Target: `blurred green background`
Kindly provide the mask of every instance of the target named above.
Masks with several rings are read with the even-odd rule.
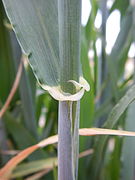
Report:
[[[135,53],[135,46],[134,42],[135,32],[135,1],[123,0],[82,0],[82,17],[81,52],[81,59],[84,76],[91,86],[91,91],[86,93],[81,101],[80,124],[80,128],[97,127],[103,127],[130,130],[135,131],[135,104],[133,101],[128,107],[124,104],[123,110],[117,118],[111,118],[110,112],[117,103],[121,105],[119,101],[131,87],[134,83]],[[43,139],[52,135],[57,134],[58,120],[57,122],[58,112],[58,104],[47,92],[42,90],[37,83],[29,64],[25,61],[19,87],[8,109],[4,115],[0,120],[0,166],[2,167],[16,152],[36,143]],[[80,137],[80,153],[93,148],[93,153],[79,159],[79,180],[120,180],[135,180],[135,138],[131,137],[98,136],[96,137]],[[18,68],[21,59],[22,53],[13,31],[11,29],[3,8],[2,1],[0,0],[0,109],[3,106],[11,90]],[[47,164],[52,163],[53,169],[47,173],[44,173],[40,179],[57,180],[57,168],[53,162],[54,159],[57,155],[57,145],[52,145],[48,147],[37,151],[27,158],[23,164],[19,166],[14,172],[15,179],[25,179],[43,170],[42,164]],[[133,94],[127,94],[126,98],[131,98],[130,102],[134,100]],[[31,167],[32,171],[26,171]],[[114,111],[114,117],[117,111]],[[37,166],[42,168],[36,169]]]

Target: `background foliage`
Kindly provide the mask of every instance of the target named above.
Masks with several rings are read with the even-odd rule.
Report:
[[[134,58],[129,58],[128,56],[131,45],[134,46],[134,24],[135,10],[133,0],[132,3],[128,0],[111,0],[112,3],[111,7],[106,6],[110,0],[99,0],[101,1],[90,0],[91,6],[92,8],[86,25],[82,26],[81,45],[81,59],[84,76],[91,85],[91,91],[86,93],[81,101],[81,112],[80,127],[82,128],[95,126],[119,129],[135,130],[135,125],[134,121],[135,113],[135,104],[133,101],[121,115],[118,119],[110,115],[110,112],[115,105],[119,102],[120,98],[124,96],[126,92],[134,83],[134,71],[129,70],[127,75],[127,69],[129,62],[134,67]],[[38,85],[29,65],[25,61],[21,79],[18,90],[15,95],[8,109],[0,121],[0,165],[2,166],[6,163],[8,159],[12,157],[16,150],[18,151],[36,143],[45,138],[52,135],[57,134],[57,109],[58,105],[56,101],[50,97],[48,93],[43,91]],[[128,138],[116,137],[99,136],[95,137],[80,137],[80,152],[90,149],[93,149],[93,153],[84,157],[79,160],[79,180],[91,179],[94,180],[119,180],[117,179],[134,180],[135,145],[133,137]],[[14,34],[9,24],[3,8],[2,1],[0,0],[0,107],[2,107],[7,98],[11,88],[22,56],[21,51]],[[57,175],[57,168],[53,162],[54,159],[57,155],[57,148],[54,144],[44,149],[39,150],[32,154],[14,173],[18,172],[20,173],[15,179],[22,179],[26,178],[34,173],[43,172],[42,168],[37,170],[35,167],[42,167],[42,164],[47,164],[52,163],[53,170],[48,172],[44,172],[42,176],[47,179],[56,179]],[[110,54],[106,54],[106,24],[109,17],[117,9],[120,13],[120,31]],[[100,28],[96,28],[95,21],[97,14],[101,11],[102,21]],[[101,44],[101,49],[100,54],[96,43],[100,40]],[[23,178],[21,172],[25,172],[25,176]],[[25,171],[31,167],[32,171]],[[93,55],[89,56],[91,50]]]

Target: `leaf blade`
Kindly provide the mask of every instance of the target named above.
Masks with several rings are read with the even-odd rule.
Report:
[[[32,66],[33,70],[41,83],[46,84],[51,86],[54,85],[58,84],[59,65],[58,34],[58,24],[57,5],[57,1],[45,1],[41,0],[37,2],[36,0],[32,1],[25,1],[27,0],[21,1],[13,0],[12,2],[7,0],[4,0],[3,2],[8,16],[15,32],[20,45],[25,54],[29,56],[30,63]],[[16,9],[16,11],[13,10]]]

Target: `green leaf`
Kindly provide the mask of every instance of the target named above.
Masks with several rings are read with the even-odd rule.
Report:
[[[82,68],[84,73],[84,77],[86,78],[89,83],[91,87],[91,91],[85,94],[81,101],[81,119],[80,126],[81,128],[86,127],[91,127],[94,113],[94,84],[92,74],[92,69],[89,65],[88,50],[89,50],[87,45],[87,41],[83,30],[82,32],[82,36],[84,36],[83,40],[82,38],[81,49],[81,56]]]
[[[117,9],[120,11],[122,17],[125,15],[126,11],[127,10],[129,6],[129,2],[131,1],[127,0],[123,1],[119,0],[115,0],[110,10],[110,13]]]
[[[12,175],[10,176],[13,178],[21,177],[24,176],[32,174],[45,169],[52,168],[56,165],[57,165],[57,158],[53,157],[55,158],[41,159],[43,160],[32,161],[28,163],[24,163],[20,165],[19,164],[15,170],[14,170]]]
[[[121,162],[121,152],[122,142],[122,138],[118,137],[113,138],[115,139],[110,139],[110,145],[112,140],[112,144],[114,140],[114,147],[113,152],[109,152],[105,153],[108,155],[108,153],[111,153],[108,160],[107,164],[107,168],[105,168],[106,174],[104,174],[105,178],[107,173],[110,178],[110,180],[119,180],[120,178]]]
[[[15,76],[15,72],[13,64],[13,54],[12,54],[10,38],[9,33],[7,29],[4,24],[5,19],[6,17],[3,6],[2,2],[0,0],[0,110],[1,108],[1,103],[4,104],[8,96],[14,80]],[[0,121],[0,149],[2,150],[6,150],[8,149],[7,136],[7,132],[6,132],[3,120],[3,118],[1,118]],[[1,165],[6,162],[10,158],[6,155],[2,154],[0,154],[0,157]],[[16,94],[12,101],[12,104],[14,104],[16,99],[18,96],[18,94]]]
[[[81,50],[81,56],[82,68],[84,73],[84,77],[86,78],[89,83],[91,87],[91,91],[86,93],[85,94],[83,98],[81,100],[80,107],[80,126],[81,128],[90,127],[92,126],[94,114],[94,83],[92,77],[92,71],[91,73],[92,68],[89,66],[88,49],[88,43],[85,35],[84,30],[86,30],[86,28],[82,30],[82,37]],[[79,137],[80,141],[80,149],[79,147],[80,152],[81,152],[87,148],[89,148],[89,143],[91,138],[89,137]],[[86,175],[86,172],[83,168],[86,163],[86,159],[84,158],[80,159],[79,160],[79,178],[82,179],[82,178],[84,179]]]
[[[36,84],[36,80],[30,67],[31,66],[27,66],[27,70],[23,65],[23,68],[21,78],[19,85],[19,90],[20,94],[21,104],[24,120],[25,127],[36,137],[37,137],[36,127],[35,108],[35,96]],[[10,34],[11,43],[12,47],[12,53],[13,51],[14,58],[13,58],[16,71],[17,71],[21,60],[22,60],[22,55],[20,47],[13,31],[11,31]]]
[[[4,25],[4,21],[6,16],[5,15],[4,9],[1,0],[0,3],[0,98],[3,104],[7,98],[13,83],[15,77],[15,73],[13,63],[13,55],[12,55],[10,39],[9,33],[7,29]]]
[[[121,70],[122,72],[122,68],[124,69],[123,65],[121,64],[123,63],[121,58],[123,55],[123,58],[126,51],[128,45],[128,49],[129,48],[131,41],[132,38],[131,37],[133,28],[132,23],[132,11],[129,7],[127,14],[123,17],[121,24],[121,29],[119,33],[115,43],[112,49],[111,53],[108,58],[108,67],[109,73],[111,80],[112,87],[112,91],[116,100],[120,99],[119,98],[119,96],[117,88],[117,82],[118,76],[120,72]]]
[[[18,40],[21,46],[24,53],[29,56],[30,63],[32,66],[33,70],[41,83],[46,84],[50,86],[55,86],[59,84],[59,51],[58,46],[59,48],[58,41],[58,14],[57,1],[53,0],[49,1],[39,0],[41,1],[31,0],[27,1],[27,0],[22,1],[14,0],[11,1],[7,0],[3,0],[4,5],[8,16],[11,23],[16,34]]]
[[[6,112],[3,119],[4,119],[4,122],[6,126],[6,128],[8,132],[8,134],[10,134],[13,138],[16,145],[20,150],[37,143],[37,142],[33,136],[31,134],[21,123],[17,122],[9,112]],[[34,160],[45,157],[46,155],[47,157],[47,153],[44,153],[43,150],[38,150],[38,151],[31,155],[29,159]]]
[[[135,163],[134,165],[135,159],[135,145],[134,140],[135,142],[134,138],[127,138],[127,136],[124,140],[123,144],[122,161],[123,166],[122,171],[122,179],[125,180],[133,180],[134,178],[134,173]],[[127,114],[125,125],[125,129],[127,130],[131,130],[135,131],[135,123],[134,119],[135,115],[135,102],[133,102],[129,107]]]
[[[25,126],[29,131],[30,132],[31,132],[34,137],[37,138],[37,127],[35,115],[36,115],[35,110],[35,103],[34,99],[35,100],[34,94],[33,92],[35,91],[36,83],[34,79],[34,82],[35,86],[33,89],[32,87],[28,72],[27,72],[25,68],[23,66],[23,69],[21,79],[19,85],[19,89],[21,100],[22,110],[24,118],[24,122]],[[17,66],[18,62],[16,61],[15,60],[15,65]]]
[[[29,58],[29,60],[36,77],[43,89],[48,90],[51,95],[56,99],[62,101],[74,101],[78,100],[83,96],[84,92],[88,88],[87,82],[81,81],[78,76],[79,74],[79,58],[80,54],[79,45],[80,40],[78,36],[80,32],[79,26],[81,22],[80,21],[79,14],[76,15],[75,7],[72,13],[72,18],[65,13],[64,17],[68,23],[68,27],[65,23],[66,21],[63,21],[64,23],[61,23],[63,18],[61,15],[63,7],[59,10],[59,34],[58,31],[58,2],[54,0],[48,1],[41,0],[37,2],[36,0],[31,0],[29,1],[25,0],[20,2],[17,0],[13,0],[11,3],[7,0],[3,0],[4,5],[9,19],[16,34],[18,40],[23,51]],[[70,96],[70,95],[62,91],[60,85],[63,86],[63,83],[70,87],[72,82],[76,86],[75,96]],[[71,81],[69,84],[68,80],[74,80],[79,81],[78,85]],[[64,39],[65,45],[64,47],[61,43]],[[70,88],[65,92],[71,93]],[[76,2],[73,2],[73,6],[77,7],[76,6]],[[68,72],[71,76],[66,76]],[[68,12],[67,10],[68,15],[70,12],[70,7]],[[72,49],[70,54],[68,50],[69,50]],[[81,12],[81,8],[80,8],[78,12]],[[71,27],[70,23],[73,24]],[[60,53],[60,58],[58,57]],[[69,61],[65,61],[68,59]],[[66,50],[68,53],[67,55]],[[74,71],[73,73],[72,68]]]
[[[120,100],[114,107],[110,113],[107,120],[104,125],[103,127],[112,129],[117,124],[120,117],[124,112],[129,105],[135,98],[135,85],[133,85]],[[101,170],[103,166],[104,158],[104,157],[106,150],[105,150],[108,138],[108,136],[104,136],[100,137],[97,137],[94,148],[95,148],[94,151],[93,157],[91,163],[90,161],[91,167],[91,172],[90,170],[91,176],[93,180],[99,176],[100,176]]]
[[[127,42],[131,32],[132,26],[132,20],[133,22],[132,15],[132,9],[129,8],[127,13],[122,20],[121,25],[121,29],[119,33],[115,43],[112,50],[110,55],[109,58],[113,61],[117,62],[118,57],[120,56],[122,51],[125,46],[126,42]]]

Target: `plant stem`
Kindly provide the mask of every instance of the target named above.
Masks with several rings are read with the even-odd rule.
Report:
[[[70,110],[68,106],[68,102],[59,102],[59,128],[58,133],[59,137],[58,146],[58,169],[59,167],[58,175],[58,179],[61,180],[73,180],[72,163],[72,146],[71,131],[71,123],[69,119],[69,112]]]
[[[78,143],[79,139],[78,133],[79,125],[79,121],[80,103],[78,102],[59,102],[59,129],[58,133],[59,137],[58,148],[58,169],[59,167],[58,175],[58,179],[61,180],[73,180],[77,179],[78,169],[78,152],[79,147]],[[73,121],[74,123],[74,124],[72,123]]]
[[[59,28],[59,39],[60,61],[61,69],[60,76],[60,80],[63,91],[67,92],[72,94],[76,92],[75,88],[72,84],[67,81],[70,80],[74,80],[79,81],[80,57],[80,36],[81,14],[81,0],[58,0],[58,6]],[[59,138],[58,147],[58,180],[73,180],[77,179],[78,161],[78,141],[79,137],[78,134],[79,124],[80,102],[73,102],[66,101],[62,102],[59,102],[59,121],[58,134]]]

